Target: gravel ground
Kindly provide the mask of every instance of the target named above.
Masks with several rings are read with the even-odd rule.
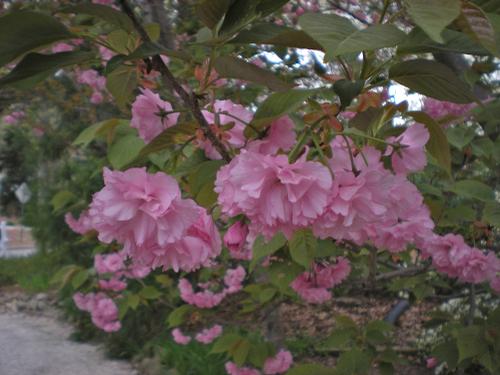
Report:
[[[106,360],[96,345],[76,343],[67,339],[72,330],[70,326],[47,316],[26,315],[21,313],[2,312],[0,316],[0,375],[137,375],[127,362]]]

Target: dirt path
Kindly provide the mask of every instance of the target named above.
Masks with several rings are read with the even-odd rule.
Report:
[[[71,330],[70,326],[48,317],[26,315],[18,313],[0,313],[0,375],[132,375],[136,374],[126,362],[106,360],[96,346],[88,344],[77,343],[67,340]]]

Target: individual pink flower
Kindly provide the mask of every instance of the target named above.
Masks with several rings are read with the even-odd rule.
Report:
[[[121,324],[118,319],[118,308],[113,300],[105,295],[104,293],[98,293],[96,294],[92,293],[85,295],[80,293],[76,293],[73,298],[75,303],[79,309],[90,312],[92,321],[97,327],[109,333],[117,331],[121,328]]]
[[[252,120],[253,114],[244,107],[229,100],[216,100],[211,109],[207,108],[202,111],[203,115],[209,124],[217,126],[226,125],[234,122],[234,126],[223,133],[228,137],[223,139],[223,141],[236,148],[241,148],[245,143],[244,131],[246,124]],[[222,158],[219,152],[217,151],[209,140],[198,140],[199,147],[204,150],[207,157],[211,159],[218,160]]]
[[[92,223],[87,211],[85,211],[80,214],[79,220],[75,219],[71,213],[66,213],[64,217],[66,224],[75,232],[82,235],[92,230]]]
[[[103,46],[99,46],[98,49],[99,49],[99,53],[101,57],[101,59],[105,62],[109,61],[112,57],[116,55],[117,54],[113,51]]]
[[[52,51],[53,53],[68,52],[73,50],[74,48],[75,47],[67,43],[61,42],[62,43],[58,43],[52,46]]]
[[[291,150],[296,141],[296,135],[294,131],[294,123],[288,116],[284,116],[273,121],[270,126],[267,134],[264,139],[250,142],[246,148],[247,150],[263,154],[275,155],[279,150],[286,152]]]
[[[315,285],[310,274],[306,272],[298,276],[289,286],[305,301],[312,304],[320,304],[326,302],[332,298],[331,292],[325,287]]]
[[[227,362],[225,365],[225,368],[228,375],[260,375],[260,373],[258,370],[247,367],[238,367],[235,363],[231,362]]]
[[[210,328],[204,329],[195,336],[196,341],[197,341],[204,344],[209,344],[222,334],[223,330],[222,326],[218,325],[215,325]]]
[[[241,266],[236,267],[238,268],[232,269],[227,269],[224,279],[224,283],[226,286],[225,293],[232,294],[237,292],[242,289],[242,283],[246,275],[245,269]]]
[[[94,91],[96,92],[93,92],[90,98],[90,102],[93,104],[99,104],[103,102],[104,101],[104,97],[102,93],[100,92]]]
[[[170,103],[161,99],[159,95],[148,89],[141,89],[142,94],[138,95],[132,105],[132,114],[131,127],[135,128],[139,131],[139,135],[147,144],[164,130],[175,125],[179,117],[179,113],[170,113],[173,109]]]
[[[183,200],[177,183],[173,178],[163,173],[148,174],[145,168],[132,168],[125,171],[112,171],[104,168],[104,188],[94,194],[89,210],[89,216],[92,220],[93,225],[99,234],[99,238],[102,242],[109,243],[115,240],[122,244],[127,248],[139,246],[152,242],[162,246],[178,241],[184,236],[187,230],[199,217],[198,207],[192,200]]]
[[[116,253],[104,254],[105,255],[99,254],[95,255],[94,260],[94,267],[98,274],[111,273],[115,273],[124,269],[124,256],[123,252],[114,252]]]
[[[180,329],[178,328],[174,328],[176,329],[172,330],[172,336],[174,340],[177,344],[183,345],[187,345],[191,340],[191,337],[184,335]]]
[[[235,252],[236,253],[241,251],[245,244],[248,233],[248,227],[244,222],[238,221],[229,227],[224,237],[224,245],[228,248],[231,253]]]
[[[281,349],[274,357],[272,357],[265,360],[263,371],[265,375],[272,375],[285,373],[291,366],[293,362],[292,354],[289,351]]]
[[[176,272],[181,269],[185,271],[192,271],[200,267],[209,265],[211,259],[214,258],[220,254],[222,245],[219,233],[212,219],[203,207],[197,207],[198,218],[185,232],[183,237],[175,242],[164,245],[160,245],[154,241],[146,241],[143,245],[130,248],[129,253],[132,258],[140,264],[152,268],[162,267],[165,270],[172,268]]]
[[[200,308],[212,308],[216,306],[221,303],[225,296],[224,292],[219,293],[215,293],[209,290],[205,290],[198,292],[194,292],[193,287],[187,279],[181,278],[178,285],[181,299],[185,302]]]
[[[316,282],[319,285],[328,288],[332,288],[338,285],[344,281],[348,276],[351,272],[351,268],[350,263],[346,258],[342,257],[338,257],[336,260],[336,264],[333,264],[325,266],[318,264],[316,264],[314,269]]]
[[[424,125],[416,123],[411,126],[407,129],[398,137],[391,137],[387,139],[388,142],[401,144],[401,148],[395,150],[391,147],[388,147],[387,152],[389,154],[393,153],[391,159],[393,168],[396,173],[405,174],[422,170],[427,163],[427,160],[424,148],[430,137],[428,131]]]
[[[218,201],[221,206],[222,212],[229,215],[245,214],[250,220],[251,226],[250,230],[270,238],[280,230],[289,238],[296,229],[307,227],[325,210],[329,192],[332,182],[331,176],[327,168],[318,162],[299,160],[290,165],[286,155],[270,156],[242,150],[230,163],[219,170],[215,184],[215,191],[219,194]]]
[[[430,357],[426,359],[426,367],[429,369],[431,369],[437,366],[439,363],[436,357]]]
[[[475,103],[467,104],[459,104],[450,102],[442,101],[431,98],[426,97],[423,102],[423,111],[436,120],[440,120],[447,117],[450,117],[448,122],[453,122],[453,117],[458,118],[462,118],[468,115],[469,113],[476,105]]]
[[[15,111],[5,116],[2,119],[5,124],[9,125],[13,125],[17,123],[26,116],[24,111]]]
[[[125,290],[127,286],[126,282],[117,278],[113,278],[109,280],[99,280],[98,284],[101,289],[106,290],[118,292]]]

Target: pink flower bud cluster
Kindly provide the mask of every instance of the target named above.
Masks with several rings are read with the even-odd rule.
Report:
[[[79,232],[92,229],[97,231],[99,240],[105,243],[117,242],[124,246],[124,253],[138,265],[149,268],[158,268],[191,271],[205,265],[221,252],[221,242],[219,234],[212,219],[204,209],[191,200],[182,198],[177,182],[171,177],[161,172],[149,175],[144,168],[133,168],[123,172],[106,169],[104,171],[104,188],[95,194],[88,210],[82,214],[79,220],[75,221],[68,217],[67,221]]]
[[[223,327],[217,324],[209,328],[204,329],[195,335],[195,340],[203,344],[208,344],[212,343],[215,339],[221,335],[223,331]],[[192,339],[191,337],[186,335],[178,328],[177,328],[172,331],[172,336],[174,340],[177,344],[183,345],[187,345]]]
[[[76,78],[78,83],[89,86],[93,91],[90,99],[91,103],[96,104],[102,103],[106,95],[106,78],[98,73],[96,70],[88,69],[83,71],[79,70],[76,71]]]
[[[351,269],[349,261],[343,257],[339,257],[336,264],[331,265],[315,264],[313,267],[311,272],[305,272],[298,276],[290,285],[299,296],[308,303],[318,304],[323,303],[331,299],[331,292],[327,289],[331,289],[345,280],[350,273]]]
[[[273,375],[282,374],[286,373],[293,363],[293,358],[292,354],[288,351],[281,349],[274,357],[270,357],[265,360],[263,368],[263,375]],[[248,367],[238,367],[234,362],[228,362],[225,364],[225,368],[228,375],[261,375],[261,372],[259,370]]]
[[[4,116],[2,119],[3,122],[8,125],[13,125],[17,123],[25,117],[25,112],[23,111],[14,111],[9,114]]]
[[[119,311],[118,313],[118,308],[113,300],[103,293],[90,293],[85,295],[81,293],[76,293],[73,297],[74,302],[80,310],[90,312],[92,321],[94,325],[108,333],[117,331],[121,328],[121,324],[118,319]]]
[[[241,266],[236,267],[238,268],[227,270],[223,280],[224,286],[220,292],[214,292],[208,289],[217,285],[212,283],[198,284],[198,287],[203,290],[195,293],[192,286],[187,279],[183,278],[179,280],[179,286],[178,284],[181,299],[187,303],[200,308],[212,308],[220,304],[224,298],[228,295],[236,293],[242,289],[242,283],[246,275],[245,269]]]
[[[251,260],[252,256],[252,250],[250,244],[246,241],[249,233],[247,225],[240,221],[238,221],[229,227],[223,239],[224,245],[228,248],[230,255],[233,259],[244,260]]]

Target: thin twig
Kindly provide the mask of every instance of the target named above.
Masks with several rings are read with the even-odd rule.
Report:
[[[386,280],[402,276],[411,276],[419,274],[424,272],[427,271],[428,267],[412,267],[410,268],[406,268],[399,270],[394,271],[385,273],[379,275],[374,279],[379,280]]]
[[[188,93],[178,82],[158,54],[153,56],[152,55],[153,66],[159,71],[166,82],[179,96],[183,102],[190,110],[195,119],[198,123],[205,136],[215,147],[225,161],[229,162],[231,158],[225,147],[212,131],[207,121],[203,115],[199,106],[198,99],[194,93]],[[145,43],[151,41],[146,31],[142,25],[137,19],[132,9],[126,0],[119,0],[123,11],[131,20],[135,28]]]

